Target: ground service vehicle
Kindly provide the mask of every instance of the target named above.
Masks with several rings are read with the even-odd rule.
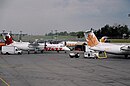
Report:
[[[84,52],[84,58],[97,58],[97,55],[95,54],[98,54],[92,51],[87,51],[89,52]]]
[[[22,54],[22,50],[20,50],[15,46],[2,46],[2,48],[1,53],[4,54]]]
[[[89,48],[86,44],[85,47],[84,58],[97,58],[97,54],[99,54],[94,51],[89,49]]]
[[[81,54],[77,53],[72,52],[74,53],[69,53],[70,58],[75,58],[73,57],[78,58],[81,56],[79,55]]]

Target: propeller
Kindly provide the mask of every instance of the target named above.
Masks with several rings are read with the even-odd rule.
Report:
[[[48,42],[46,40],[44,44],[46,45],[44,45],[44,49],[46,49],[47,45],[46,43]]]
[[[29,47],[32,48],[38,48],[39,45],[38,40],[39,39],[35,39],[35,42],[29,44]]]

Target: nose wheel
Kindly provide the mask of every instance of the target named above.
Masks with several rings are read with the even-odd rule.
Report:
[[[128,55],[125,55],[125,58],[128,58]]]

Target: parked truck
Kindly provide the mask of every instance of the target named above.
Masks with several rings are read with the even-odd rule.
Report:
[[[2,46],[1,54],[22,54],[22,50],[20,50],[15,46]]]

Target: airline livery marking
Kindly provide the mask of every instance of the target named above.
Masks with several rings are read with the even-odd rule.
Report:
[[[99,43],[96,37],[93,33],[89,33],[87,39],[86,40],[88,44],[88,46],[91,46],[92,47],[98,44]]]
[[[56,51],[54,50],[59,51],[63,50],[63,48],[57,48],[47,47],[49,48],[44,48],[44,50],[49,51]]]

